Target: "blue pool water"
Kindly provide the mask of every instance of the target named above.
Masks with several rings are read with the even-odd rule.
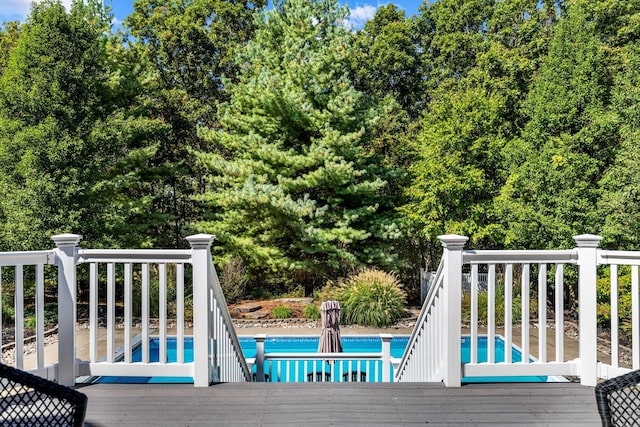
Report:
[[[300,337],[288,336],[286,337],[268,337],[265,342],[265,352],[270,353],[313,353],[317,352],[319,337]],[[382,347],[381,338],[374,336],[342,337],[343,348],[345,353],[371,353],[380,352]],[[98,382],[107,383],[192,383],[192,377],[101,377]],[[533,377],[526,376],[522,377],[484,377],[462,378],[464,383],[480,382],[546,382],[548,377],[540,376]],[[381,362],[367,361],[341,361],[342,369],[334,364],[331,370],[335,373],[358,370],[357,362],[361,364],[359,370],[365,370],[365,364],[370,364],[367,370],[373,372],[375,362],[381,366]],[[391,355],[395,358],[402,358],[409,336],[394,336],[391,342]],[[241,337],[239,341],[245,357],[252,358],[256,356],[256,343],[254,337]],[[478,362],[487,362],[487,337],[478,337]],[[167,362],[176,362],[176,340],[173,336],[167,339]],[[470,337],[463,337],[461,344],[461,358],[463,363],[468,363],[470,359]],[[158,338],[151,338],[149,351],[151,362],[157,362],[159,358],[159,342]],[[504,361],[504,341],[499,337],[495,338],[495,356],[496,362]],[[185,337],[184,358],[185,362],[193,361],[193,342],[191,337]],[[293,363],[288,366],[274,368],[283,372],[271,381],[285,380],[287,369],[291,377],[295,377]],[[522,360],[522,354],[517,348],[512,347],[512,362],[518,362]],[[133,362],[141,362],[141,348],[137,346],[132,355]],[[316,361],[315,366],[307,365],[308,370],[323,370],[322,361]],[[381,381],[382,375],[379,368],[377,381]],[[324,367],[325,371],[329,371],[329,367]]]

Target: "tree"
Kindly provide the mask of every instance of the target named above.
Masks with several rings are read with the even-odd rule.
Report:
[[[640,176],[638,172],[640,165],[640,130],[638,126],[640,119],[640,43],[636,41],[627,45],[624,50],[623,71],[617,76],[613,90],[612,103],[613,108],[620,116],[620,127],[621,145],[611,166],[605,173],[600,183],[599,217],[605,219],[601,231],[603,238],[603,245],[621,249],[636,250],[640,245],[640,194],[638,190],[640,183]]]
[[[134,13],[124,22],[132,37],[129,41],[129,47],[139,64],[145,67],[136,77],[144,83],[136,101],[132,106],[140,118],[148,122],[142,126],[150,132],[146,137],[137,137],[129,148],[137,156],[144,154],[132,163],[122,163],[115,171],[133,167],[132,174],[140,180],[122,181],[117,173],[105,185],[104,189],[121,190],[126,197],[120,199],[120,204],[133,204],[137,208],[131,211],[144,245],[178,247],[186,245],[184,237],[190,224],[203,214],[192,197],[201,189],[199,178],[202,174],[189,150],[202,148],[202,141],[197,132],[198,125],[215,126],[216,104],[226,99],[222,75],[232,80],[238,71],[232,59],[237,46],[246,43],[253,31],[253,13],[266,4],[265,0],[254,1],[236,0],[136,0],[134,4]]]
[[[406,19],[404,11],[399,10],[394,4],[389,4],[378,9],[373,19],[366,23],[364,29],[356,33],[355,50],[352,60],[354,84],[358,90],[381,98],[391,95],[408,114],[412,118],[417,118],[423,106],[423,74],[419,44],[419,33],[416,19]]]
[[[99,1],[74,1],[69,14],[59,1],[47,0],[33,5],[31,14],[21,29],[17,44],[11,50],[0,81],[0,189],[5,196],[0,203],[0,241],[5,250],[41,249],[50,245],[49,236],[56,233],[85,230],[84,221],[88,212],[87,194],[96,175],[93,163],[95,150],[90,135],[94,121],[103,117],[109,109],[110,94],[106,82],[104,40],[108,19],[101,11]]]
[[[567,15],[557,24],[549,50],[527,101],[527,113],[530,119],[520,139],[514,139],[506,151],[509,162],[513,167],[496,204],[496,211],[504,221],[506,231],[505,244],[514,247],[533,247],[548,248],[565,247],[572,244],[572,236],[598,229],[598,218],[595,208],[599,191],[597,185],[613,158],[620,142],[618,117],[610,110],[612,79],[606,66],[605,51],[592,23],[585,14],[584,2],[577,1],[569,4]]]
[[[414,176],[413,183],[406,189],[411,200],[403,208],[404,213],[422,226],[422,231],[435,247],[440,245],[435,239],[438,234],[456,233],[470,236],[470,244],[485,247],[499,247],[503,240],[503,230],[494,208],[494,198],[500,193],[507,176],[504,148],[511,139],[517,137],[525,123],[522,102],[531,84],[540,52],[545,50],[539,47],[546,31],[547,12],[534,0],[483,1],[463,2],[444,0],[424,7],[422,19],[429,29],[424,44],[428,104],[419,123],[420,130],[412,145],[418,156],[411,169]]]
[[[346,12],[333,1],[289,0],[276,2],[259,23],[255,38],[239,52],[237,63],[241,71],[237,82],[226,82],[231,99],[220,107],[219,117],[221,128],[201,131],[212,144],[211,151],[197,153],[209,172],[207,192],[200,197],[209,209],[209,216],[198,227],[216,234],[225,253],[239,255],[246,261],[255,282],[259,280],[278,285],[303,284],[309,288],[316,284],[322,284],[327,275],[340,273],[360,264],[387,265],[395,258],[385,251],[384,243],[396,237],[397,230],[392,211],[383,208],[387,171],[368,144],[380,117],[392,105],[384,104],[374,105],[368,97],[355,89],[349,77],[349,60],[353,52],[351,34],[342,24]]]
[[[0,28],[0,73],[1,75],[7,64],[10,52],[17,43],[19,37],[20,31],[20,23],[15,21],[12,22],[4,23],[2,28]]]

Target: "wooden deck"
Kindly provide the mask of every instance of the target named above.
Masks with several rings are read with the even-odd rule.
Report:
[[[365,426],[428,425],[522,425],[551,426],[559,425],[600,426],[600,421],[596,407],[593,387],[584,387],[577,384],[497,384],[467,385],[460,388],[446,388],[439,384],[403,383],[355,383],[331,384],[259,383],[247,384],[227,383],[204,388],[195,388],[191,385],[126,385],[104,384],[86,386],[78,389],[89,396],[86,426],[210,426],[217,425],[262,426]]]

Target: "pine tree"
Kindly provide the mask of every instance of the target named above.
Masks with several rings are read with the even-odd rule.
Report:
[[[386,184],[386,170],[368,144],[380,116],[390,105],[373,105],[365,95],[355,90],[349,78],[349,59],[352,53],[351,34],[343,25],[346,10],[338,6],[336,1],[318,0],[278,1],[259,24],[255,39],[240,52],[237,59],[241,72],[237,83],[227,85],[232,100],[220,107],[220,128],[201,132],[212,143],[211,152],[198,154],[210,172],[208,190],[200,199],[208,205],[210,216],[199,227],[217,235],[226,253],[240,255],[247,263],[255,278],[278,284],[322,284],[323,277],[363,264],[386,265],[394,258],[384,250],[382,243],[398,235],[392,213],[384,209],[384,196],[379,196]]]
[[[202,215],[192,196],[201,190],[200,180],[201,172],[189,150],[201,148],[202,141],[197,132],[198,125],[216,126],[216,105],[227,98],[222,76],[233,79],[238,70],[232,59],[237,45],[246,43],[253,33],[253,13],[266,4],[266,0],[135,0],[133,13],[126,19],[125,26],[133,37],[127,40],[130,52],[123,52],[134,68],[141,69],[132,80],[142,83],[137,98],[128,109],[136,115],[137,124],[131,122],[129,112],[124,112],[125,120],[131,124],[131,138],[124,150],[132,156],[118,164],[101,187],[104,193],[112,192],[115,203],[128,212],[128,219],[115,214],[118,220],[112,223],[113,229],[129,235],[129,242],[140,236],[139,244],[166,247],[179,247],[187,245],[184,236],[189,232],[189,225]]]

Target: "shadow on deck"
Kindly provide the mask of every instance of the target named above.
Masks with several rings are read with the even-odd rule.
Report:
[[[595,402],[594,388],[571,384],[474,384],[456,388],[447,388],[440,384],[406,383],[342,383],[338,384],[318,383],[225,383],[206,388],[196,388],[191,385],[135,385],[97,384],[80,388],[88,397],[86,426],[139,426],[144,425],[189,426],[234,425],[269,426],[286,426],[421,425],[553,425],[600,426],[600,421]]]

